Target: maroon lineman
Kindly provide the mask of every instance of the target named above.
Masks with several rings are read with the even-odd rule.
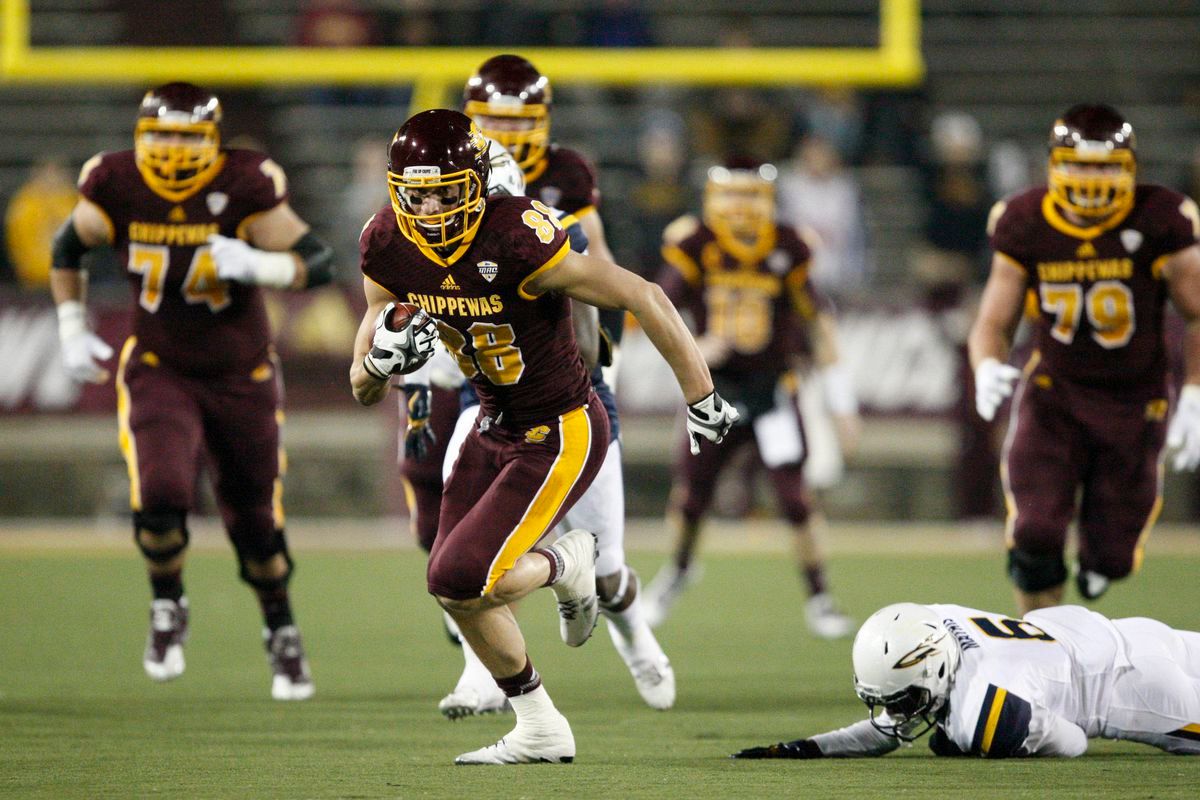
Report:
[[[1075,582],[1084,599],[1097,599],[1113,579],[1123,578],[1139,567],[1144,542],[1161,508],[1161,452],[1167,433],[1168,392],[1162,318],[1168,297],[1189,324],[1185,349],[1185,385],[1172,426],[1172,444],[1181,446],[1177,467],[1193,467],[1200,437],[1200,283],[1200,214],[1194,201],[1161,186],[1135,183],[1134,131],[1116,110],[1104,105],[1078,105],[1054,123],[1050,138],[1048,185],[1031,189],[996,205],[990,219],[993,266],[969,340],[979,413],[988,420],[1017,383],[1001,471],[1008,507],[1008,569],[1021,613],[1061,603],[1068,571],[1064,558],[1067,527],[1078,512],[1080,538]],[[1039,300],[1034,352],[1021,371],[1005,363],[1027,290]]]
[[[723,449],[701,447],[696,458],[687,457],[688,445],[695,452],[695,442],[682,442],[671,496],[670,521],[678,536],[675,554],[646,588],[647,611],[654,624],[660,623],[699,571],[692,562],[704,515],[712,502],[718,478],[739,445],[754,443],[775,488],[781,511],[795,531],[797,560],[810,592],[805,615],[811,631],[822,638],[844,637],[853,631],[853,622],[837,610],[826,588],[823,553],[809,523],[810,509],[803,477],[806,443],[796,403],[795,369],[810,349],[818,366],[823,367],[836,398],[829,408],[849,428],[857,422],[857,411],[846,373],[838,370],[834,321],[807,279],[811,250],[792,228],[774,223],[774,166],[739,159],[710,170],[706,190],[703,224],[687,216],[673,226],[691,226],[687,232],[669,231],[663,253],[666,263],[659,280],[668,296],[691,317],[719,393],[738,408],[742,416]]]
[[[167,681],[183,673],[189,609],[181,577],[200,460],[208,458],[225,527],[238,557],[241,578],[256,591],[265,620],[264,639],[273,674],[272,697],[281,700],[303,700],[313,695],[313,686],[286,590],[292,570],[283,528],[280,436],[281,388],[260,286],[303,289],[330,281],[332,252],[289,207],[286,177],[278,165],[262,154],[219,146],[220,101],[213,94],[188,83],[170,83],[148,91],[138,113],[134,150],[98,154],[84,165],[78,182],[82,197],[54,241],[51,286],[58,310],[64,365],[74,378],[102,383],[109,375],[98,363],[113,355],[111,349],[87,328],[83,305],[87,276],[79,267],[86,249],[111,243],[126,268],[133,301],[133,334],[122,347],[116,374],[121,448],[128,465],[135,540],[145,558],[153,593],[150,631],[144,655],[144,669],[153,680]]]
[[[433,327],[478,391],[481,423],[470,434],[444,489],[438,532],[428,562],[427,585],[511,701],[517,726],[496,744],[457,757],[456,764],[489,764],[572,761],[576,748],[569,724],[553,705],[526,653],[524,639],[508,604],[545,585],[557,594],[564,641],[578,647],[589,638],[597,618],[593,535],[580,529],[570,532],[546,549],[531,550],[586,488],[600,466],[608,441],[607,416],[594,394],[571,330],[570,299],[633,311],[674,370],[689,406],[689,427],[698,435],[719,442],[737,414],[715,394],[703,359],[679,317],[659,289],[609,262],[571,252],[566,235],[547,206],[525,197],[484,196],[488,179],[487,142],[473,123],[460,112],[438,109],[415,115],[400,128],[390,145],[388,181],[392,202],[367,223],[359,243],[368,310],[358,333],[350,378],[355,397],[364,404],[377,403],[386,395],[391,374],[410,372],[433,354]],[[396,300],[422,307],[399,332],[385,324]]]

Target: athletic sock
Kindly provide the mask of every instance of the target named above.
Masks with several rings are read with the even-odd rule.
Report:
[[[826,582],[823,566],[806,566],[803,570],[804,579],[807,585],[810,596],[826,593]]]
[[[530,551],[543,556],[549,561],[550,567],[550,572],[549,577],[543,586],[550,586],[554,584],[562,573],[564,569],[562,558],[558,551],[550,548],[540,548]]]
[[[496,678],[495,682],[515,706],[514,699],[533,692],[541,686],[541,679],[527,655],[524,668],[516,674],[505,678]]]
[[[168,574],[149,575],[152,590],[154,600],[164,599],[179,602],[184,594],[184,589],[181,576],[181,569]]]
[[[256,590],[266,627],[273,632],[282,627],[294,624],[289,596],[286,589],[280,590]]]

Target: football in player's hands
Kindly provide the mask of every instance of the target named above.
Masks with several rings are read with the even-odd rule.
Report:
[[[383,319],[384,327],[388,330],[394,332],[400,332],[407,326],[417,312],[421,311],[420,307],[414,304],[397,302],[389,305]]]
[[[380,381],[394,374],[404,374],[414,371],[422,365],[433,355],[438,335],[437,323],[422,309],[412,304],[402,303],[388,303],[381,311],[377,318],[371,347],[363,362],[367,372]]]

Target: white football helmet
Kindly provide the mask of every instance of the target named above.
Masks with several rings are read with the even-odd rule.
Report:
[[[868,706],[871,723],[883,733],[908,742],[916,739],[933,727],[948,698],[961,653],[957,641],[934,611],[926,606],[913,603],[898,603],[882,608],[864,622],[854,641],[852,655],[856,694]],[[886,713],[886,721],[876,716],[878,707]]]
[[[500,193],[515,196],[524,196],[526,184],[524,174],[517,162],[508,150],[496,140],[488,138],[489,146],[487,156],[490,162],[490,174],[488,184],[488,194]]]

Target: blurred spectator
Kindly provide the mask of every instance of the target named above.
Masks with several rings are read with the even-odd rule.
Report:
[[[946,111],[934,118],[930,131],[930,156],[923,169],[928,215],[924,231],[924,246],[917,252],[914,266],[917,280],[925,292],[925,301],[941,322],[948,341],[959,350],[962,393],[954,411],[959,437],[955,489],[959,518],[970,520],[992,520],[996,512],[997,448],[991,427],[974,412],[974,384],[967,356],[965,320],[974,316],[975,293],[985,278],[988,215],[993,201],[988,185],[982,132],[978,122],[969,113]]]
[[[730,87],[696,97],[688,120],[692,134],[692,149],[697,157],[711,164],[724,162],[729,156],[745,156],[762,161],[776,162],[786,155],[789,143],[789,122],[779,103],[774,102],[769,92],[745,87]]]
[[[335,259],[340,268],[336,274],[351,281],[358,275],[358,236],[366,221],[389,202],[387,187],[387,152],[386,141],[373,134],[360,139],[354,144],[352,170],[348,183],[343,190],[332,245],[335,250]]]
[[[928,212],[924,230],[925,247],[918,253],[915,266],[917,278],[932,298],[946,295],[935,304],[956,303],[966,286],[980,284],[984,278],[987,217],[993,201],[987,182],[981,127],[974,117],[964,112],[943,112],[934,119],[930,131],[930,157],[923,166],[923,186]]]
[[[342,48],[368,46],[378,44],[378,24],[373,14],[359,5],[355,0],[310,0],[301,12],[296,23],[295,43],[300,46]]]
[[[862,215],[860,190],[854,178],[845,170],[837,150],[825,136],[814,130],[799,142],[792,160],[781,173],[778,190],[779,220],[800,230],[810,229],[818,235],[821,244],[814,251],[809,277],[821,291],[835,298],[841,298],[865,284],[868,272],[865,243],[865,227]]]
[[[832,145],[843,164],[857,163],[862,151],[864,132],[864,114],[859,97],[852,89],[844,87],[829,87],[818,90],[808,101],[802,126],[804,132],[818,135]]]
[[[1030,158],[1026,150],[1014,141],[1008,140],[997,143],[989,152],[987,166],[988,181],[993,197],[998,198],[1006,197],[1026,188],[1032,183]]]
[[[637,149],[640,174],[630,194],[637,227],[636,264],[628,264],[648,275],[659,267],[662,232],[671,221],[686,213],[694,204],[693,194],[686,175],[687,158],[683,120],[671,111],[656,111],[648,117],[638,137]]]
[[[32,166],[28,180],[14,194],[7,208],[5,218],[5,235],[10,264],[18,284],[27,289],[44,289],[48,287],[53,235],[69,216],[78,196],[72,177],[64,163],[50,158],[39,161]]]

